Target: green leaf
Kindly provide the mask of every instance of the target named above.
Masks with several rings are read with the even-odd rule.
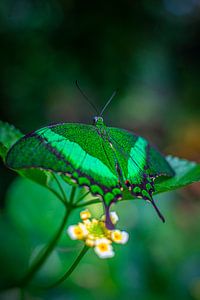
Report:
[[[50,187],[52,183],[53,179],[52,173],[50,173],[50,172],[37,169],[25,169],[27,170],[18,171],[18,174],[22,176],[23,177],[27,178],[41,185],[46,187]]]
[[[200,181],[200,164],[190,161],[176,157],[170,156],[165,157],[175,172],[175,176],[171,178],[163,180],[163,178],[158,178],[156,181],[156,193],[160,193],[163,192],[180,188],[193,183],[196,182]]]
[[[0,121],[0,155],[3,159],[4,161],[7,152],[10,147],[21,137],[24,135],[17,129],[14,126],[4,122]]]
[[[39,185],[35,184],[29,180],[23,178],[17,177],[12,183],[9,188],[6,199],[6,212],[9,216],[14,224],[22,229],[26,230],[26,235],[37,242],[44,243],[46,239],[48,241],[54,233],[62,220],[65,210],[63,206],[59,201],[55,201],[55,196],[51,193]]]
[[[0,141],[0,158],[1,156],[4,161],[5,158],[7,153],[7,149]]]
[[[176,157],[171,156],[167,156],[166,158],[169,163],[174,171],[175,171],[175,176],[170,178],[164,177],[160,177],[155,180],[155,194],[156,194],[177,189],[193,183],[196,182],[200,181],[200,164],[190,161]],[[129,191],[124,191],[123,196],[123,200],[133,199],[134,197],[130,195]]]
[[[200,181],[200,164],[175,157],[171,156],[165,157],[175,172],[175,176],[171,178],[164,177],[160,177],[155,180],[155,193],[157,194],[163,192],[172,190]],[[6,154],[8,150],[23,134],[13,126],[6,123],[0,121],[0,156],[4,159]],[[52,173],[43,170],[37,169],[28,169],[24,170],[18,171],[18,174],[40,184],[41,185],[52,190],[55,183]],[[123,191],[123,199],[133,199],[133,196],[130,195],[129,191]],[[66,176],[61,177],[68,183],[71,183]]]
[[[12,223],[11,217],[6,213],[2,214],[1,212],[0,217],[0,238],[1,242],[0,253],[0,263],[2,272],[0,272],[0,289],[7,287],[9,284],[13,283],[22,276],[27,268],[31,251],[31,245],[29,240],[29,236],[25,236],[25,234],[19,229],[13,221]],[[0,295],[1,300],[2,299]]]

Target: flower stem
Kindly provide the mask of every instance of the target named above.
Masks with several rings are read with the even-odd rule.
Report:
[[[85,245],[73,263],[63,276],[54,283],[44,288],[46,289],[53,288],[60,284],[68,278],[72,273],[76,267],[83,257],[87,252],[89,248],[89,247]]]
[[[76,186],[72,186],[70,197],[69,202],[70,205],[74,204],[73,203],[74,198],[76,190]]]
[[[65,201],[59,193],[53,189],[49,187],[47,188],[62,202],[66,208],[66,202]]]
[[[68,202],[67,199],[66,194],[60,182],[54,173],[52,173],[55,180],[62,194],[62,196],[66,204]]]
[[[71,212],[71,209],[67,209],[66,212],[62,222],[57,232],[54,237],[46,248],[47,249],[44,249],[42,254],[36,260],[30,268],[27,273],[22,279],[19,284],[20,287],[24,287],[31,281],[35,274],[39,269],[51,253],[56,245],[65,226],[68,218]]]
[[[85,197],[90,194],[90,191],[88,191],[85,193],[81,196],[80,195],[80,199],[79,197],[78,200],[76,201],[76,205],[77,204],[83,200],[84,200]]]
[[[88,200],[87,201],[76,205],[77,208],[87,206],[94,204],[100,203],[100,199],[99,198],[96,198]]]

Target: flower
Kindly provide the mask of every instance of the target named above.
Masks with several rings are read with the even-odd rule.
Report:
[[[79,239],[77,240],[82,240],[83,238],[87,236],[88,232],[85,225],[81,223],[77,224],[79,225],[73,225],[69,226],[69,227],[67,231],[69,235],[71,238],[71,239],[75,240]]]
[[[128,233],[124,231],[117,230],[113,230],[111,233],[111,238],[113,242],[120,244],[124,244],[128,241],[129,237]]]
[[[110,240],[109,240],[105,238],[101,238],[96,241],[94,250],[95,252],[99,257],[104,259],[105,258],[109,258],[113,257],[115,253],[114,252],[112,247],[111,244]]]
[[[119,220],[119,218],[116,212],[112,211],[111,213],[110,211],[110,218],[113,224],[115,225]],[[101,219],[103,221],[105,221],[106,218],[104,214]]]
[[[83,240],[88,247],[94,248],[94,252],[101,258],[112,258],[115,254],[113,250],[112,244],[113,242],[119,244],[125,244],[128,240],[129,236],[127,232],[118,230],[119,229],[111,230],[107,229],[105,222],[105,214],[98,220],[94,218],[91,219],[91,214],[89,210],[85,210],[80,213],[80,218],[83,220],[76,225],[70,225],[67,232],[71,239],[76,240]],[[113,224],[116,224],[119,218],[116,212],[111,212],[110,217]]]
[[[80,213],[80,216],[82,220],[86,220],[90,218],[91,216],[91,214],[88,209],[83,211]]]

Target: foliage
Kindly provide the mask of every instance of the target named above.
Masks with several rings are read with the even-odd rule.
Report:
[[[64,236],[59,240],[60,235],[65,225],[68,215],[73,208],[87,206],[93,203],[98,203],[97,199],[90,200],[91,197],[87,196],[84,202],[84,189],[78,189],[76,192],[76,199],[74,204],[70,204],[74,197],[73,190],[63,177],[58,178],[55,174],[45,171],[32,169],[18,172],[22,177],[30,179],[34,182],[41,184],[40,190],[33,185],[20,180],[13,187],[7,205],[7,217],[2,216],[1,221],[3,225],[0,234],[3,235],[6,231],[11,238],[17,229],[23,237],[24,251],[20,252],[19,261],[24,268],[17,268],[18,271],[14,273],[5,273],[2,277],[2,288],[10,287],[18,285],[22,287],[30,283],[37,273],[39,269],[51,254],[51,263],[45,272],[45,278],[56,278],[58,273],[64,273],[66,262],[71,258],[71,254],[65,255],[62,259],[64,263],[63,267],[58,269],[52,270],[48,268],[53,268],[54,260],[56,264],[59,247],[55,248],[56,244],[62,247],[69,247],[70,243]],[[173,190],[200,180],[200,165],[196,163],[170,156],[167,159],[176,174],[173,178],[167,179],[159,178],[156,182],[156,193]],[[1,130],[0,140],[2,152],[1,154],[3,161],[9,148],[22,134],[11,125],[0,122],[0,132]],[[82,250],[70,269],[59,279],[49,287],[53,287],[59,284],[69,276],[76,266],[82,257],[87,251],[87,247]],[[4,265],[12,263],[18,267],[18,263],[12,253],[9,249],[7,256],[7,260],[2,262]],[[64,220],[53,239],[51,240],[52,232],[58,227],[59,219],[64,217]],[[42,187],[49,189],[62,203],[55,201],[53,196],[49,197],[48,191],[43,190]],[[10,242],[6,242],[0,256],[3,259],[6,247],[10,248]],[[14,247],[18,250],[19,245],[17,240],[12,238]],[[11,232],[7,222],[11,222],[15,228],[15,231]],[[26,269],[30,255],[32,263],[28,272]],[[46,249],[40,246],[46,243],[47,239],[51,241]],[[131,199],[130,195],[124,193],[124,200]],[[64,216],[63,203],[67,210],[67,214]],[[31,254],[31,249],[36,246],[35,253]],[[28,195],[26,200],[22,194]],[[38,214],[38,208],[40,208],[40,212]]]
[[[161,149],[163,153],[173,154],[172,165],[178,159],[179,179],[168,181],[170,191],[153,197],[167,220],[163,225],[156,216],[151,205],[140,200],[129,201],[130,195],[126,193],[127,201],[120,201],[113,207],[120,217],[119,228],[124,228],[131,235],[128,243],[124,248],[117,247],[114,259],[103,261],[96,258],[92,251],[86,256],[72,275],[59,288],[40,292],[35,286],[53,283],[63,274],[79,252],[82,243],[72,241],[66,236],[65,227],[53,252],[37,272],[24,294],[17,289],[11,289],[0,294],[1,300],[38,299],[47,300],[68,299],[86,300],[103,299],[110,299],[165,300],[173,299],[192,300],[200,300],[200,200],[200,183],[195,183],[173,192],[180,179],[183,184],[197,180],[199,167],[188,161],[195,161],[200,162],[200,117],[200,89],[199,80],[200,76],[199,43],[200,24],[199,1],[181,1],[165,0],[158,2],[146,0],[139,1],[107,2],[93,2],[53,0],[49,1],[27,0],[15,1],[1,0],[0,5],[1,31],[0,36],[1,45],[0,52],[1,69],[0,78],[1,119],[8,121],[26,133],[51,123],[64,122],[76,122],[91,123],[93,112],[75,87],[76,78],[88,97],[100,109],[113,90],[119,88],[116,97],[104,115],[104,119],[109,126],[131,129],[135,133],[145,137]],[[62,195],[53,174],[35,170],[22,177],[6,168],[0,157],[0,197],[1,201],[0,234],[1,243],[0,254],[1,277],[0,284],[4,288],[24,276],[36,256],[58,231],[64,217],[65,207],[61,201]],[[97,219],[102,213],[102,204],[95,204],[96,200],[92,200],[89,209]],[[69,224],[77,224],[80,207],[70,214]],[[62,185],[69,200],[71,189],[58,175],[57,179]],[[162,178],[157,178],[156,183],[161,192],[167,189],[167,181],[161,182]],[[77,189],[75,197],[84,196],[86,191]],[[5,158],[7,150],[1,143],[0,152]],[[90,194],[80,204],[92,199]],[[189,178],[188,162],[191,167],[191,178]],[[27,175],[33,179],[27,181]],[[184,163],[186,167],[184,176]]]
[[[163,177],[156,179],[155,193],[159,193],[168,191],[172,190],[200,181],[200,164],[176,157],[168,156],[166,158],[175,173],[175,176],[169,179],[163,178]],[[18,138],[23,135],[11,125],[4,123],[1,121],[0,125],[0,129],[2,133],[0,136],[0,144],[2,148],[3,154],[0,156],[4,159],[5,155],[8,150],[8,145],[11,146]],[[52,188],[51,187],[52,176],[50,172],[39,170],[28,169],[28,170],[19,171],[20,175],[24,176],[48,188]],[[132,197],[128,192],[124,192],[124,199],[131,199]],[[68,181],[66,176],[65,182]]]

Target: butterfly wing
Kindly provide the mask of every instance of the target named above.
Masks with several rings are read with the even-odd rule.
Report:
[[[64,123],[43,128],[29,134],[20,139],[9,151],[6,160],[8,167],[16,169],[39,168],[49,170],[68,176],[72,182],[77,182],[79,185],[88,187],[92,194],[101,196],[107,208],[112,203],[122,196],[119,184],[118,175],[115,166],[115,157],[108,141],[103,139],[99,134],[97,130],[94,126],[82,124],[76,124]]]
[[[109,128],[108,133],[110,137],[110,141],[115,149],[115,152],[119,166],[124,185],[128,187],[131,193],[136,197],[151,201],[157,212],[163,221],[165,221],[163,217],[156,206],[153,200],[152,195],[155,190],[154,187],[154,181],[156,177],[161,176],[166,176],[170,177],[174,176],[174,172],[164,157],[153,147],[144,138],[135,135],[125,130],[120,129],[116,128]]]

